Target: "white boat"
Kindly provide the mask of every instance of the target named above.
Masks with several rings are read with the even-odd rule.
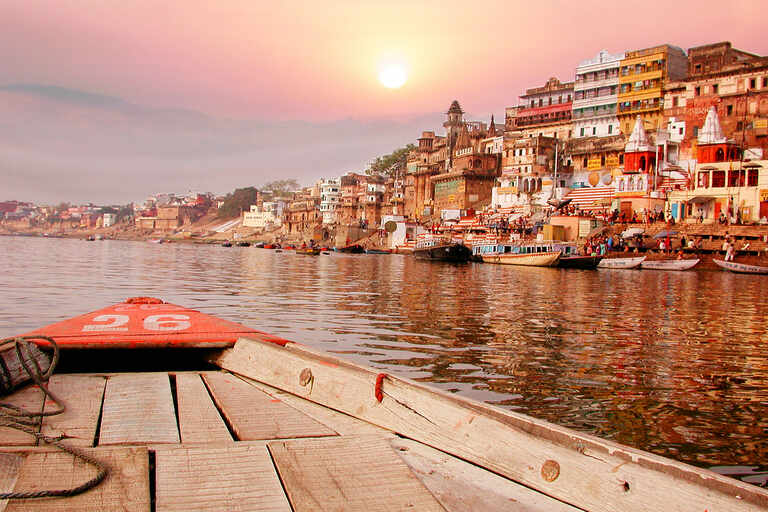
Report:
[[[665,260],[643,261],[639,268],[643,269],[677,271],[682,271],[691,269],[701,260],[697,259],[684,259],[678,260]]]
[[[714,263],[722,268],[736,273],[757,274],[768,274],[768,267],[753,265],[747,265],[730,261],[726,261],[713,258]]]
[[[638,267],[643,263],[646,258],[644,255],[639,257],[629,257],[607,258],[603,258],[598,265],[598,268],[619,269],[633,269]]]

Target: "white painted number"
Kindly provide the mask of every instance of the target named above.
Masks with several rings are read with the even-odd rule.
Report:
[[[187,329],[191,327],[189,315],[167,314],[161,315],[152,315],[145,318],[143,324],[144,330],[155,331],[179,331]],[[128,331],[127,325],[130,318],[128,315],[98,315],[91,320],[94,322],[108,322],[103,324],[93,324],[85,325],[82,329],[83,332],[105,332]]]
[[[129,319],[129,315],[100,315],[93,318],[93,322],[112,322],[100,325],[96,324],[85,325],[82,330],[83,332],[98,331],[104,332],[127,331],[129,327],[121,327],[128,323]]]
[[[144,327],[147,330],[162,331],[178,331],[187,329],[192,325],[189,321],[189,316],[185,315],[169,314],[157,315],[148,316],[144,321]]]

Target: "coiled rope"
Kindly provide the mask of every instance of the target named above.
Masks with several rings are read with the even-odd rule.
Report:
[[[22,492],[0,493],[0,500],[13,499],[26,499],[75,496],[93,488],[105,479],[109,470],[106,465],[80,450],[61,443],[63,436],[53,437],[42,434],[38,429],[42,426],[43,418],[64,413],[65,405],[47,387],[48,380],[52,374],[59,359],[59,348],[54,339],[46,336],[12,337],[0,341],[0,352],[10,348],[15,351],[24,370],[32,381],[42,390],[46,398],[39,412],[32,412],[12,404],[0,402],[0,427],[8,427],[27,433],[44,442],[72,455],[97,469],[97,475],[81,485],[71,488]],[[54,350],[51,362],[45,372],[41,369],[40,364],[31,352],[30,347],[35,339],[48,342]],[[14,391],[10,371],[0,356],[0,396]],[[49,398],[55,403],[56,409],[52,411],[45,411],[45,404]]]

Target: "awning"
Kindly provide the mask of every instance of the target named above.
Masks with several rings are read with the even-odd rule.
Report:
[[[688,203],[695,204],[701,203],[705,203],[711,201],[713,201],[717,198],[710,196],[696,196],[692,198],[685,201]]]

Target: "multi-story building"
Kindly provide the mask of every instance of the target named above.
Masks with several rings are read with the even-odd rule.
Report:
[[[637,116],[641,116],[647,128],[655,131],[664,125],[663,112],[663,87],[667,81],[684,79],[687,73],[688,60],[684,51],[679,48],[667,44],[641,50],[627,51],[620,64],[618,103],[617,115],[622,133],[631,133]]]
[[[574,85],[574,97],[572,106],[573,138],[597,136],[597,137],[614,136],[620,133],[619,122],[616,115],[617,109],[620,64],[625,55],[624,53],[610,54],[603,49],[592,59],[582,61],[576,69],[576,75]]]
[[[341,196],[341,187],[340,178],[322,179],[319,183],[320,191],[320,210],[322,217],[322,223],[326,225],[334,224],[336,221],[336,210],[340,202]]]
[[[505,122],[506,131],[511,131],[523,137],[546,136],[562,139],[570,138],[572,134],[572,106],[574,87],[574,82],[561,83],[558,79],[553,77],[548,80],[545,85],[541,87],[528,89],[525,94],[520,96],[518,108],[514,109],[507,109],[507,116],[513,116]]]
[[[719,121],[715,106],[709,108],[704,124],[697,137],[696,171],[691,187],[685,190],[671,192],[669,197],[672,213],[679,219],[687,218],[690,222],[700,217],[705,222],[715,222],[722,213],[730,220],[749,222],[757,221],[768,217],[768,160],[746,160],[742,154],[738,144],[726,136]]]
[[[484,146],[482,141],[487,139],[487,131],[484,123],[465,123],[455,143],[450,166],[448,172],[438,174],[430,177],[431,186],[434,191],[434,213],[436,214],[443,210],[455,210],[480,209],[490,204],[494,185],[500,169],[499,155],[484,151]]]
[[[762,57],[731,48],[729,43],[725,42],[688,49],[692,59],[689,69],[694,69],[693,74],[686,79],[668,84],[664,92],[664,112],[668,123],[676,123],[677,133],[681,138],[680,147],[680,159],[695,161],[697,153],[697,139],[710,107],[715,106],[723,130],[745,149],[757,147],[759,154],[768,151],[768,57]],[[752,156],[758,159],[761,155],[756,153]]]

